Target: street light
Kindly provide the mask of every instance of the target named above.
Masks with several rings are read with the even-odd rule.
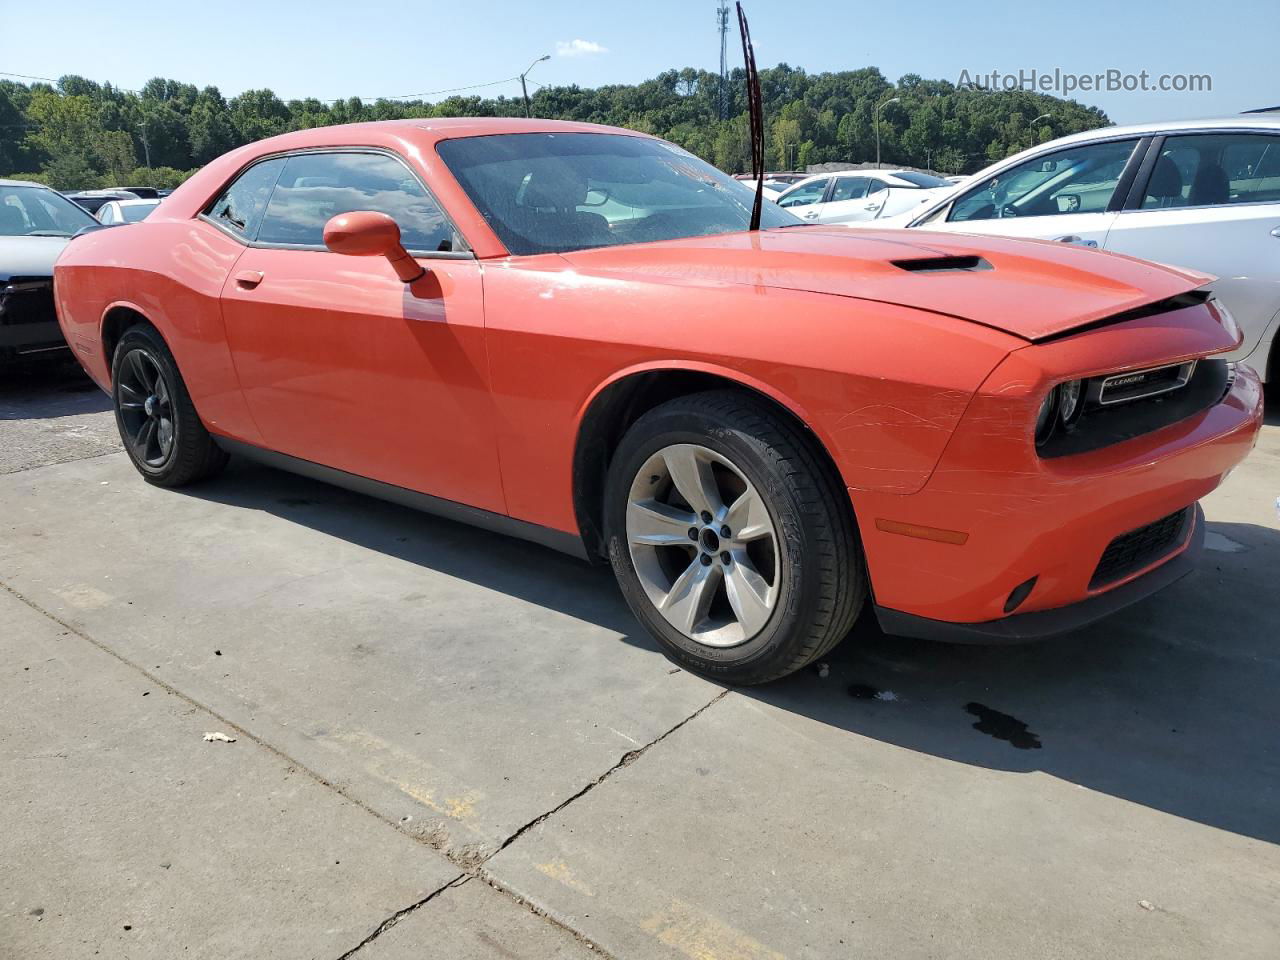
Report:
[[[1051,114],[1045,113],[1038,116],[1031,122],[1030,126],[1032,127],[1033,139],[1033,146],[1038,140],[1038,136],[1034,128],[1039,121],[1051,118]]]
[[[550,55],[545,55],[532,62],[528,68],[522,73],[519,76],[522,88],[525,116],[527,118],[531,117],[530,100],[527,91],[526,78],[527,74],[539,63],[550,59]]]
[[[876,107],[873,119],[874,123],[876,140],[876,168],[879,169],[881,165],[881,161],[880,138],[878,122],[880,111],[886,106],[900,101],[900,97],[894,97],[883,101]]]

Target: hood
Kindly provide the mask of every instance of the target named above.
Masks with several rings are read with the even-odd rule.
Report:
[[[905,306],[968,320],[1032,341],[1055,336],[1094,322],[1193,290],[1211,281],[1210,277],[1063,243],[917,231],[881,231],[815,226],[797,227],[586,250],[562,255],[579,270],[594,274],[676,283],[754,285],[827,294]]]
[[[0,281],[6,281],[13,277],[52,277],[54,263],[70,238],[57,237],[0,236]]]

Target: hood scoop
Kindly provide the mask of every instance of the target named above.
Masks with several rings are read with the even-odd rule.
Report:
[[[962,255],[960,256],[941,256],[890,261],[894,266],[911,273],[933,273],[974,272],[990,270],[994,269],[991,263],[979,256]]]

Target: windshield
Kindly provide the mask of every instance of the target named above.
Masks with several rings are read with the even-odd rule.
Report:
[[[892,176],[923,188],[949,187],[953,184],[942,178],[926,174],[909,171],[895,171]]]
[[[511,254],[527,255],[736,232],[748,229],[755,191],[685,151],[662,141],[622,135],[537,133],[497,135],[442,141],[438,153]],[[760,223],[765,228],[803,223],[766,200]]]
[[[97,222],[83,209],[55,192],[44,187],[0,185],[0,236],[71,236],[84,227]]]

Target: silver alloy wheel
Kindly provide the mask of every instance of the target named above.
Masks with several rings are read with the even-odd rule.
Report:
[[[741,471],[720,453],[696,444],[674,444],[653,453],[634,477],[627,502],[626,527],[630,556],[641,585],[659,613],[684,636],[708,646],[731,647],[748,641],[764,628],[777,602],[781,577],[777,532],[763,499]]]

